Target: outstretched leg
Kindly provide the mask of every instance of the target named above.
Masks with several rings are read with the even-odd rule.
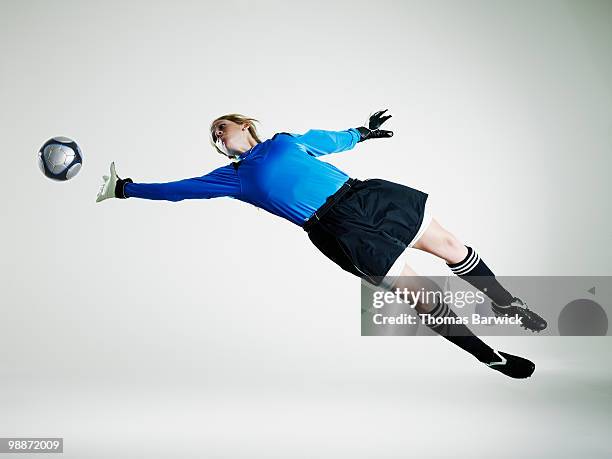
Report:
[[[454,235],[441,226],[435,217],[420,239],[415,243],[413,247],[437,256],[445,261],[453,273],[462,278],[487,295],[492,301],[501,306],[510,305],[514,298],[497,280],[494,274],[474,249],[465,245]]]
[[[476,251],[471,247],[465,245],[454,235],[441,226],[436,219],[432,219],[431,223],[421,237],[415,243],[413,247],[437,256],[445,261],[452,272],[484,293],[492,300],[494,312],[499,315],[519,315],[522,319],[523,326],[533,331],[540,331],[546,328],[547,324],[545,320],[527,307],[523,301],[509,293],[498,281],[492,271]]]
[[[394,291],[398,289],[400,294],[412,292],[416,293],[420,291],[429,292],[427,297],[420,296],[415,308],[427,326],[435,332],[459,347],[476,357],[479,361],[500,372],[514,378],[527,378],[533,373],[535,366],[532,362],[526,359],[502,352],[496,351],[475,335],[471,331],[466,325],[462,323],[456,315],[443,300],[444,293],[437,283],[426,277],[418,276],[406,263],[401,274],[389,289]]]

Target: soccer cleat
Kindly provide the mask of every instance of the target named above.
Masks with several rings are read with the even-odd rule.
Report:
[[[544,319],[528,307],[521,299],[514,297],[509,306],[500,306],[492,302],[491,304],[491,308],[497,317],[504,316],[504,317],[517,316],[521,319],[521,326],[526,329],[530,330],[533,332],[539,332],[543,330],[547,327],[547,321]]]
[[[500,351],[494,350],[495,354],[499,357],[499,361],[488,363],[484,363],[489,367],[502,373],[510,377],[518,379],[524,379],[530,377],[533,373],[535,369],[535,364],[527,359],[509,354]]]

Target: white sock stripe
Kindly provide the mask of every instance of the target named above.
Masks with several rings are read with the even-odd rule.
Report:
[[[457,272],[457,274],[462,275],[468,274],[471,271],[479,264],[480,260],[480,258],[478,254],[477,253],[475,258],[470,265],[465,267],[466,268],[462,270]]]
[[[465,268],[466,266],[470,265],[477,256],[477,252],[474,250],[472,250],[469,256],[464,262],[459,265],[454,267],[454,270],[461,270]]]
[[[435,308],[431,310],[429,314],[433,317],[437,317],[443,312],[444,304],[445,303],[438,303]]]
[[[457,275],[462,275],[466,274],[472,270],[479,262],[480,258],[478,254],[474,252],[475,256],[470,262],[468,265],[466,265],[460,269],[458,269],[452,270],[453,273]]]
[[[455,266],[456,269],[459,269],[466,265],[474,256],[476,252],[473,248],[470,248],[468,252],[468,254],[467,258],[462,261],[459,265]]]
[[[440,303],[437,308],[432,311],[431,311],[430,315],[434,317],[435,318],[442,317],[446,317],[448,314],[448,307],[446,303]]]
[[[455,270],[459,270],[463,269],[466,265],[470,264],[471,262],[477,254],[475,250],[472,249],[472,250],[469,256],[460,264],[456,266],[451,267],[451,269],[454,273]]]
[[[444,303],[438,303],[429,313],[430,316],[436,317],[439,313],[442,308],[442,304]]]

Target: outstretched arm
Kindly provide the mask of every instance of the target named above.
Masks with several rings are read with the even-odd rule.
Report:
[[[155,200],[180,201],[186,199],[206,199],[225,196],[236,198],[240,193],[240,184],[238,176],[231,164],[218,168],[203,176],[164,183],[135,183],[130,179],[120,179],[116,173],[114,163],[111,163],[111,176],[103,176],[104,182],[101,188],[96,201],[99,202],[112,197],[121,198],[131,197]]]
[[[309,154],[315,157],[332,153],[340,152],[352,149],[359,141],[360,135],[357,129],[350,129],[342,131],[313,130],[308,131],[303,135],[290,134],[297,139],[297,143],[303,146]]]
[[[342,131],[311,130],[302,135],[290,134],[298,139],[298,143],[304,146],[307,152],[313,156],[317,156],[349,150],[353,148],[359,142],[370,139],[377,138],[387,138],[392,136],[394,132],[379,129],[381,125],[391,117],[391,115],[384,115],[387,110],[381,110],[370,116],[368,122],[368,127],[363,126]]]

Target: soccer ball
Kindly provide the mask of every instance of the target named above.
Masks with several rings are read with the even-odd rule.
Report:
[[[38,153],[38,163],[40,168],[44,175],[51,179],[59,181],[65,181],[70,179],[77,175],[82,166],[83,159],[81,151],[79,147],[72,139],[65,137],[54,137],[43,144]]]

